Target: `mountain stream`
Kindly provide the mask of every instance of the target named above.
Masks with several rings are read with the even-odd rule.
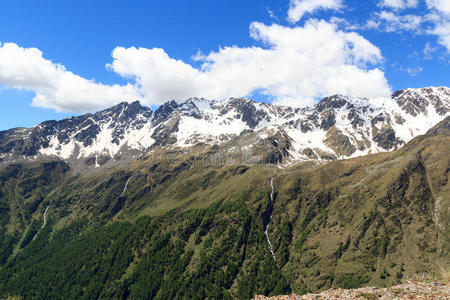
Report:
[[[268,243],[269,249],[273,258],[273,259],[276,264],[276,260],[272,245],[268,233],[269,226],[273,213],[273,209],[274,201],[273,197],[274,193],[273,182],[273,178],[271,178],[270,185],[271,185],[270,204],[270,215],[268,224],[266,226],[265,232],[264,232]]]

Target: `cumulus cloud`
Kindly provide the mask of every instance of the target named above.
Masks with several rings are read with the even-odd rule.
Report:
[[[418,0],[381,0],[380,6],[387,7],[394,9],[401,9],[412,8],[417,7],[418,3]]]
[[[35,48],[23,48],[13,43],[0,44],[0,84],[12,88],[30,90],[34,92],[33,105],[41,107],[52,108],[58,111],[83,112],[95,110],[104,107],[122,100],[127,101],[135,100],[140,98],[140,94],[134,85],[128,84],[123,86],[119,85],[106,85],[80,77],[67,70],[63,65],[54,63],[44,58],[41,51]]]
[[[379,49],[363,37],[353,32],[344,32],[337,29],[337,25],[324,21],[310,20],[301,27],[290,28],[274,24],[269,26],[256,22],[252,23],[250,27],[251,36],[257,41],[263,43],[266,47],[226,47],[205,55],[200,53],[195,58],[202,66],[198,69],[182,61],[169,57],[163,49],[127,48],[118,47],[113,52],[113,62],[107,67],[123,76],[133,78],[151,103],[160,103],[170,99],[183,100],[190,96],[201,96],[207,98],[221,99],[231,96],[245,96],[257,91],[274,99],[276,103],[300,106],[311,104],[314,98],[337,93],[348,95],[374,97],[390,94],[390,89],[382,71],[372,66],[380,63],[383,59]]]
[[[426,2],[428,7],[433,11],[428,17],[430,21],[434,23],[434,28],[428,31],[429,33],[437,35],[439,43],[446,48],[448,53],[450,53],[450,1],[446,0],[427,0]]]
[[[32,101],[35,106],[50,108],[60,111],[83,112],[110,106],[119,102],[139,99],[145,103],[158,105],[170,100],[182,101],[193,96],[217,99],[248,96],[255,92],[266,95],[276,103],[303,106],[311,104],[315,99],[335,93],[365,97],[387,96],[391,92],[384,74],[377,66],[384,61],[379,49],[358,33],[339,30],[338,25],[322,20],[310,19],[303,26],[293,27],[286,27],[274,24],[269,26],[258,22],[251,23],[250,36],[261,46],[245,47],[230,46],[205,54],[199,53],[194,57],[199,67],[171,57],[162,49],[158,48],[149,49],[132,47],[128,48],[118,47],[112,51],[112,62],[105,67],[127,79],[129,83],[125,85],[107,85],[83,78],[67,70],[61,65],[44,58],[40,50],[33,48],[23,48],[11,43],[1,45],[0,50],[0,84],[10,87],[34,91],[36,95]]]
[[[304,15],[308,13],[312,13],[318,10],[325,9],[331,9],[336,10],[342,7],[342,0],[290,0],[290,3],[288,13],[288,18],[289,22],[294,23],[298,22]]]

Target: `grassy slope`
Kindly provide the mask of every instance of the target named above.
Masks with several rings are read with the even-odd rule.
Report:
[[[450,138],[441,135],[427,138],[420,138],[399,151],[350,160],[333,162],[319,168],[294,171],[290,174],[280,176],[278,189],[281,193],[277,200],[274,223],[280,224],[271,235],[279,238],[275,243],[278,255],[285,255],[283,270],[288,275],[294,291],[301,289],[305,285],[312,290],[324,289],[333,286],[355,287],[362,284],[391,285],[405,276],[425,272],[437,273],[439,264],[449,263],[449,224],[448,209],[450,205],[448,181]],[[290,223],[292,240],[284,239],[280,231],[284,223]]]

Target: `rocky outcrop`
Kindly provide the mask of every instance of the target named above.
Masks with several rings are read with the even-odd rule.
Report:
[[[332,127],[328,132],[324,141],[326,145],[335,151],[335,153],[341,156],[350,156],[356,151],[356,147],[351,142],[348,136],[344,135],[340,130],[335,127]]]
[[[402,140],[396,137],[396,134],[392,127],[386,124],[381,127],[381,129],[377,130],[376,133],[373,138],[374,142],[375,142],[381,147],[386,150],[391,150],[394,148],[396,148],[404,143]]]
[[[267,297],[258,295],[253,298],[253,300],[321,300],[340,299],[344,300],[363,299],[378,299],[382,300],[395,299],[432,299],[439,300],[450,299],[450,286],[438,282],[424,283],[407,281],[408,282],[388,288],[382,288],[368,287],[357,289],[341,289],[337,288],[316,294],[308,294],[301,296],[295,295],[291,295]]]
[[[427,87],[429,88],[415,89],[401,90],[393,94],[392,97],[398,104],[402,109],[411,115],[416,116],[423,113],[427,113],[430,105],[435,108],[438,113],[442,116],[450,112],[450,104],[442,99],[450,97],[450,90],[445,87],[439,87],[435,88]]]

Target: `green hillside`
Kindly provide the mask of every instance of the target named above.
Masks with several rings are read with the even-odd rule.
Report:
[[[17,296],[27,299],[92,299],[101,298],[126,299],[206,299],[248,299],[257,294],[271,295],[323,290],[335,286],[350,288],[368,285],[389,286],[417,273],[437,274],[440,267],[450,263],[450,188],[448,182],[450,166],[450,117],[424,135],[417,138],[397,151],[316,165],[302,164],[283,169],[273,165],[246,165],[236,160],[233,164],[216,159],[222,149],[213,146],[209,152],[171,153],[162,151],[139,159],[128,165],[99,171],[93,174],[77,174],[65,162],[48,162],[12,164],[0,170],[0,297]],[[263,231],[270,218],[269,236],[274,248],[276,263],[272,257]],[[270,201],[272,177],[274,188],[273,212]]]

